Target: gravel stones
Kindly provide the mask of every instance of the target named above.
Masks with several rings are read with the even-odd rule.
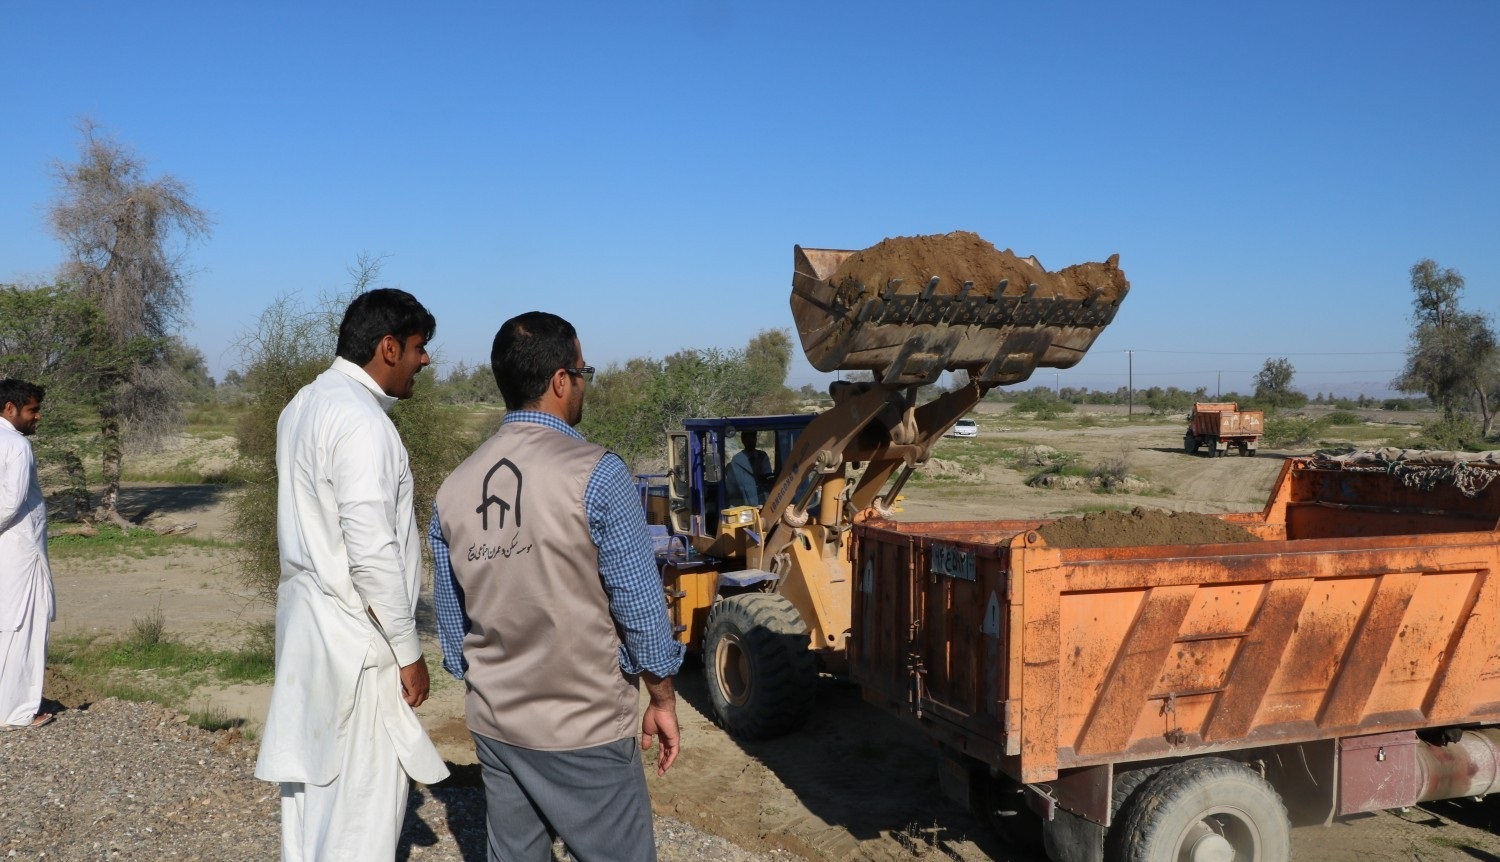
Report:
[[[207,732],[187,724],[182,716],[152,704],[105,699],[81,709],[65,709],[48,728],[0,733],[0,794],[5,800],[0,827],[0,858],[75,860],[196,860],[200,862],[241,862],[279,859],[279,796],[276,786],[252,777],[256,748],[235,731]],[[484,858],[484,799],[478,785],[451,781],[439,786],[413,788],[398,858],[459,862]],[[659,858],[667,862],[694,860],[752,862],[781,858],[754,854],[677,821],[656,818]]]

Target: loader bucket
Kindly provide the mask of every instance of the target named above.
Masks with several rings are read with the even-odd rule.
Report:
[[[1000,251],[973,233],[959,232],[943,235],[888,239],[862,251],[794,247],[792,311],[808,361],[820,371],[870,371],[879,382],[895,385],[921,385],[935,382],[942,371],[963,370],[983,385],[999,385],[1025,381],[1037,367],[1068,368],[1080,361],[1104,327],[1110,323],[1130,286],[1113,255],[1104,263],[1084,263],[1052,274],[1035,260]]]

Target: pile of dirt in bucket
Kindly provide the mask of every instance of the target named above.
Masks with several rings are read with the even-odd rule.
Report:
[[[1076,264],[1053,274],[1045,270],[1032,258],[1023,258],[1008,249],[1002,251],[973,232],[957,231],[946,234],[890,238],[849,256],[827,281],[840,291],[883,290],[892,279],[902,279],[901,293],[922,291],[933,275],[941,279],[935,293],[946,295],[956,294],[964,282],[973,282],[973,294],[993,295],[1002,279],[1009,282],[1002,295],[1012,296],[1024,294],[1030,284],[1037,284],[1036,298],[1061,297],[1077,301],[1089,297],[1096,288],[1102,288],[1104,301],[1113,301],[1128,290],[1128,282],[1118,264],[1118,255],[1113,255],[1105,262]]]
[[[1208,544],[1258,541],[1257,537],[1242,528],[1207,514],[1149,509],[1137,507],[1128,512],[1107,511],[1060,519],[1038,529],[1037,533],[1051,546],[1062,548],[1093,548],[1180,544]]]

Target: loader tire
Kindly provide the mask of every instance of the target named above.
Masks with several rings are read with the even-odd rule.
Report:
[[[745,739],[764,739],[782,735],[802,725],[811,711],[817,680],[816,662],[810,647],[808,631],[795,607],[782,596],[766,593],[749,593],[723,598],[713,605],[706,623],[703,657],[706,681],[717,723],[734,736]]]
[[[1238,763],[1221,758],[1202,757],[1172,766],[1148,778],[1122,810],[1123,816],[1117,827],[1121,862],[1157,862],[1216,857],[1247,862],[1281,862],[1291,857],[1290,826],[1284,805],[1273,787],[1254,771]]]

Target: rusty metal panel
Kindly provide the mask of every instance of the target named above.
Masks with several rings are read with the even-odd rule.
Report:
[[[1323,727],[1346,727],[1354,725],[1366,714],[1366,708],[1406,614],[1412,596],[1416,590],[1418,575],[1408,572],[1385,575],[1375,579],[1372,596],[1366,605],[1317,720]]]
[[[1408,806],[1420,797],[1423,779],[1418,758],[1418,747],[1422,744],[1412,731],[1402,731],[1339,740],[1339,796],[1337,814],[1342,815]]]
[[[1312,584],[1310,578],[1272,582],[1266,585],[1264,601],[1257,610],[1254,623],[1247,626],[1248,634],[1224,681],[1224,689],[1217,699],[1202,732],[1204,740],[1211,743],[1244,736],[1248,731],[1289,643]]]
[[[878,690],[894,702],[906,703],[910,695],[908,664],[909,640],[915,613],[910,598],[910,538],[883,531],[860,532],[856,537],[852,620],[854,624],[849,650],[853,676],[861,685]]]
[[[1026,571],[1023,564],[1029,551],[1017,551],[1022,564],[1013,567],[1014,576],[1025,578],[1027,598],[1024,607],[1020,648],[1023,652],[1022,695],[1021,781],[1029,783],[1047,780],[1056,776],[1059,760],[1058,706],[1063,645],[1060,641],[1061,574],[1056,567]]]
[[[1492,656],[1492,646],[1496,641],[1500,615],[1500,581],[1489,568],[1474,573],[1475,593],[1472,601],[1452,604],[1459,609],[1446,648],[1433,664],[1436,668],[1428,695],[1423,703],[1423,710],[1430,722],[1437,723],[1458,722],[1468,712],[1471,704],[1491,702],[1500,697],[1496,690],[1500,677]]]
[[[1151,589],[1145,593],[1142,607],[1119,646],[1115,659],[1100,685],[1094,704],[1075,747],[1081,755],[1122,749],[1129,741],[1142,709],[1161,676],[1163,663],[1176,640],[1198,587],[1189,585]]]

